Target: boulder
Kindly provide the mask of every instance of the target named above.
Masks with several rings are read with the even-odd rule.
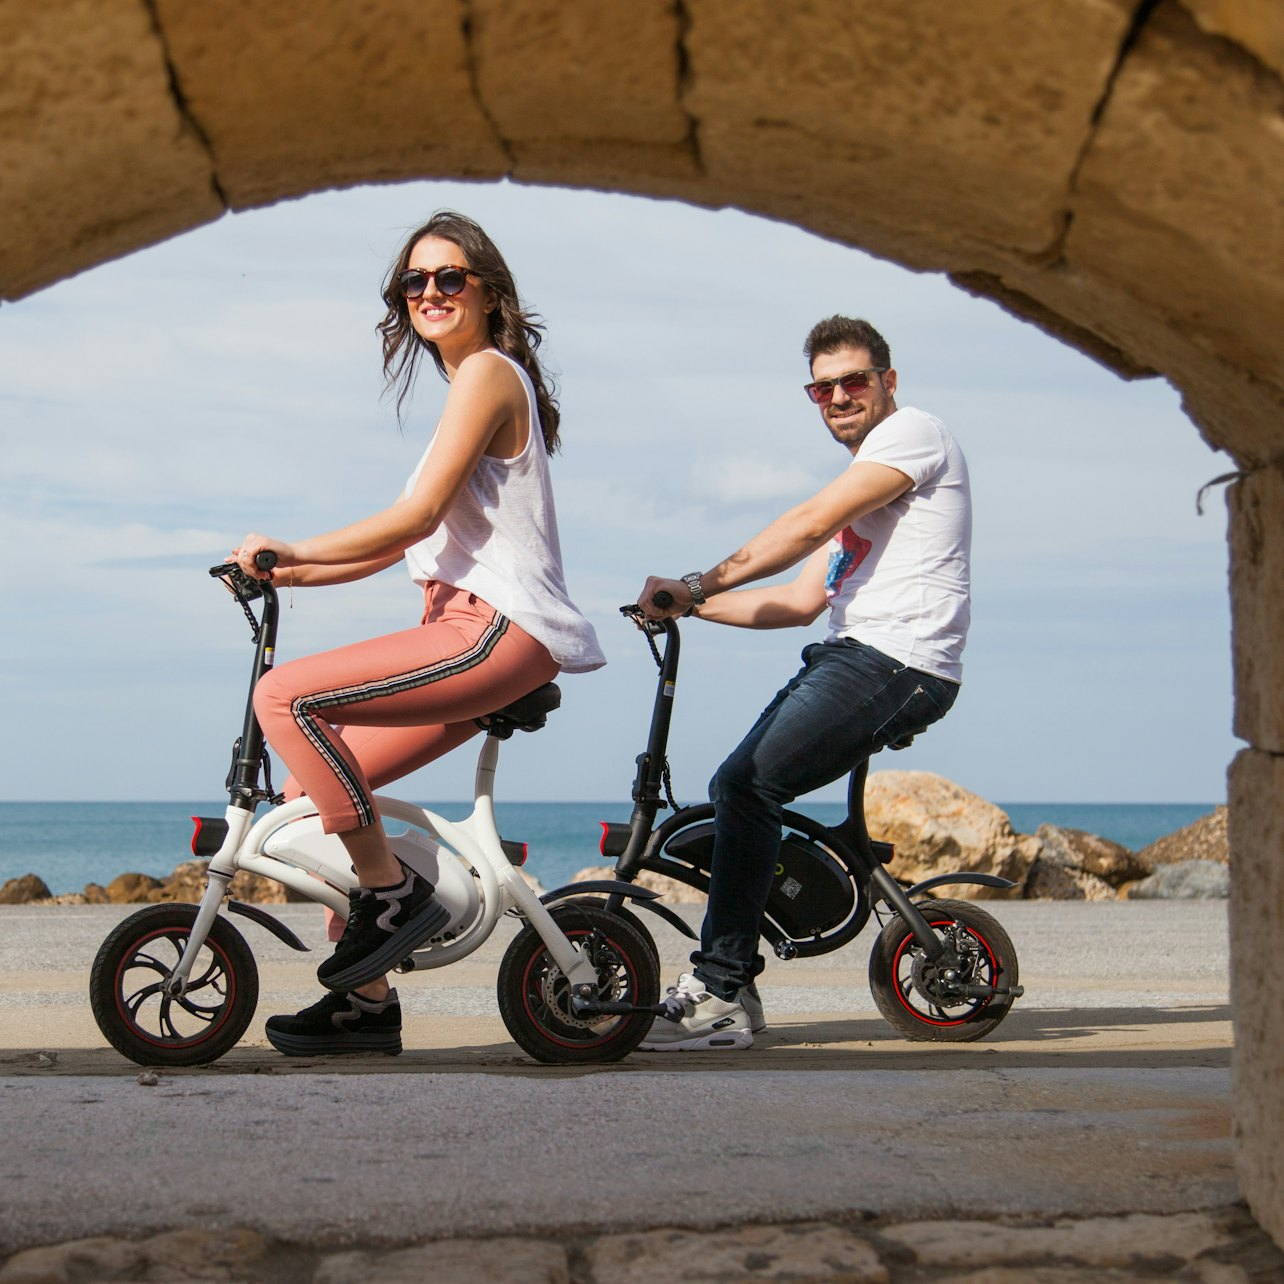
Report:
[[[635,880],[638,886],[657,893],[659,900],[666,904],[703,904],[707,899],[706,894],[675,879],[647,870],[642,870]],[[600,879],[612,879],[616,877],[615,868],[611,866],[587,867],[576,873],[571,881],[575,883]]]
[[[1218,861],[1192,860],[1158,867],[1150,876],[1128,886],[1124,893],[1128,899],[1228,899],[1230,889],[1229,866]]]
[[[1195,861],[1208,861],[1229,864],[1228,809],[1222,804],[1212,812],[1184,828],[1162,838],[1138,852],[1138,859],[1144,863],[1146,873],[1160,866]]]
[[[143,899],[154,902],[175,902],[194,903],[200,900],[205,888],[207,876],[207,861],[192,860],[180,864],[163,884],[157,883]],[[228,890],[233,900],[281,905],[287,901],[286,889],[276,881],[243,871],[235,875]]]
[[[940,894],[956,898],[1020,897],[1027,877],[1040,851],[1039,839],[1014,833],[1006,812],[942,776],[920,771],[888,771],[871,774],[866,785],[865,808],[870,836],[893,844],[897,853],[888,868],[898,880],[915,883],[938,873],[961,871],[991,873],[1014,881],[1018,887],[1008,893],[965,883],[951,886]]]
[[[98,883],[91,882],[85,885],[83,892],[86,902],[92,904],[99,904],[108,903],[109,899],[106,890]]]
[[[1078,870],[1116,888],[1127,882],[1142,878],[1151,872],[1151,864],[1127,847],[1083,830],[1043,824],[1035,831],[1040,843],[1039,861],[1053,863],[1067,869]]]
[[[108,903],[119,904],[146,902],[149,898],[150,893],[161,886],[160,880],[148,875],[134,872],[127,872],[116,877],[103,890]]]
[[[1034,862],[1027,877],[1024,890],[1024,899],[1082,900],[1102,900],[1117,899],[1116,889],[1103,879],[1082,869],[1065,864],[1053,859],[1045,859],[1041,852]]]
[[[52,895],[46,884],[36,874],[27,874],[20,877],[7,880],[0,889],[0,905],[11,905],[26,904],[34,901],[47,899]]]

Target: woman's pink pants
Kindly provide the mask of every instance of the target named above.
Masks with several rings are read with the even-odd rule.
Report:
[[[475,721],[555,678],[560,667],[544,646],[481,599],[453,587],[434,583],[426,588],[424,616],[418,627],[289,662],[267,673],[255,688],[255,709],[268,742],[291,770],[284,792],[289,799],[304,792],[316,806],[326,833],[344,833],[379,821],[373,791],[453,750],[480,730]]]

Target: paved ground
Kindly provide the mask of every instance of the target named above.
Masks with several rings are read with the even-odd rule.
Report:
[[[13,1253],[0,1280],[198,1278],[342,1281],[378,1267],[379,1277],[540,1280],[711,1279],[984,1279],[1043,1279],[1182,1278],[1216,1284],[1284,1279],[1284,1259],[1239,1207],[1231,1167],[1226,922],[1221,902],[1011,903],[992,907],[1017,945],[1027,997],[984,1043],[930,1046],[902,1041],[874,1010],[865,978],[870,936],[827,958],[771,965],[761,984],[772,1030],[749,1052],[725,1054],[636,1054],[620,1065],[573,1070],[535,1066],[509,1040],[495,1009],[493,981],[510,926],[473,957],[446,970],[401,981],[407,1051],[401,1058],[284,1060],[262,1040],[262,1019],[313,999],[315,957],[294,954],[246,923],[263,975],[259,1015],[242,1045],[212,1068],[163,1073],[154,1087],[105,1043],[89,1015],[84,986],[96,946],[128,908],[0,908],[0,1255]],[[425,1259],[399,1245],[468,1237],[465,1274],[451,1275],[440,1242]],[[281,916],[320,948],[316,910],[288,905]],[[685,957],[675,933],[658,929],[669,978]],[[93,1248],[32,1248],[104,1235]]]

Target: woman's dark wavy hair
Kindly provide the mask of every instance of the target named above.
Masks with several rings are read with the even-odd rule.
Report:
[[[442,377],[447,371],[436,345],[422,339],[412,327],[407,302],[398,288],[398,276],[406,269],[413,247],[424,237],[431,236],[450,241],[462,250],[468,268],[490,288],[497,305],[488,315],[491,342],[525,369],[535,389],[541,431],[547,452],[552,455],[559,445],[560,412],[551,379],[546,376],[536,354],[543,340],[543,327],[537,314],[523,310],[510,269],[495,244],[476,222],[452,210],[441,210],[408,236],[387,274],[381,294],[387,310],[377,329],[382,339],[384,375],[387,389],[397,388],[396,405],[399,424],[417,377],[420,357],[427,350]]]

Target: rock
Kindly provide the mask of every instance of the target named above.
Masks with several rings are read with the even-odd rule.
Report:
[[[642,870],[635,881],[638,886],[657,893],[659,900],[666,904],[703,904],[707,899],[706,894],[675,879],[649,870]],[[573,876],[571,883],[602,879],[612,879],[616,877],[614,866],[599,866],[582,869]]]
[[[865,797],[866,818],[871,837],[894,844],[897,852],[888,870],[901,881],[916,882],[938,873],[954,871],[987,872],[1012,880],[1019,886],[1009,893],[967,884],[952,885],[940,894],[956,898],[1018,897],[1041,847],[1037,837],[1015,834],[1006,812],[947,779],[931,773],[914,771],[885,771],[869,776]]]
[[[154,902],[173,902],[194,903],[199,901],[204,891],[207,878],[207,861],[192,860],[180,864],[163,884],[157,882],[144,899]],[[233,878],[229,890],[231,898],[242,901],[275,904],[287,903],[286,889],[282,885],[268,878],[242,871]]]
[[[130,872],[119,875],[110,882],[104,890],[107,902],[116,904],[144,902],[148,900],[150,892],[161,886],[160,880],[145,874]]]
[[[1025,882],[1024,899],[1082,900],[1092,901],[1113,899],[1117,897],[1116,889],[1103,879],[1080,869],[1065,865],[1055,860],[1045,860],[1041,853],[1032,866]]]
[[[1035,833],[1041,844],[1039,856],[1041,861],[1054,863],[1065,868],[1081,870],[1115,888],[1127,882],[1144,877],[1151,872],[1152,865],[1130,849],[1112,841],[1081,830],[1044,824]]]
[[[36,874],[27,874],[20,877],[7,880],[0,889],[0,905],[12,905],[25,904],[38,900],[46,900],[52,895],[46,884]]]
[[[86,902],[92,904],[99,904],[108,903],[109,899],[105,890],[100,884],[91,882],[86,885],[83,892]]]
[[[1228,866],[1216,861],[1191,860],[1177,864],[1161,866],[1149,876],[1126,887],[1125,894],[1128,899],[1228,899],[1230,890],[1230,878]]]
[[[1186,827],[1156,841],[1138,853],[1138,859],[1144,863],[1147,872],[1159,866],[1194,861],[1210,861],[1229,864],[1228,809],[1222,804],[1212,812]]]

